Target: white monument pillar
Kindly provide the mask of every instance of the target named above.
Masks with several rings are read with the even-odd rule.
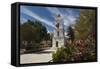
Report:
[[[55,18],[55,29],[53,33],[52,44],[52,48],[55,49],[59,48],[64,46],[64,23],[63,18],[59,13]]]

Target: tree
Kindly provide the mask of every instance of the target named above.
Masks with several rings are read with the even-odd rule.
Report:
[[[74,31],[70,25],[68,28],[68,34],[69,38],[73,43],[74,37]]]
[[[95,27],[96,23],[95,25],[96,21],[96,17],[95,19],[96,14],[95,13],[96,11],[92,9],[81,9],[80,12],[80,16],[78,21],[77,19],[77,22],[75,26],[75,36],[76,40],[83,40],[84,46],[84,50],[82,50],[82,56],[83,54],[82,59],[85,60],[95,60],[96,59],[95,44],[95,39],[96,35],[95,32],[96,34]]]
[[[89,10],[85,9],[81,9],[80,12],[80,16],[78,20],[77,21],[76,26],[75,24],[75,29],[76,33],[74,34],[76,34],[76,38],[79,39],[85,39],[89,36],[88,35],[95,31],[95,10],[87,9]]]
[[[32,21],[28,20],[28,21],[20,25],[20,33],[21,37],[20,35],[21,39],[21,43],[23,41],[27,41],[29,44],[29,42],[33,42],[34,44],[38,43],[39,44],[47,35],[47,30],[45,26],[44,27],[40,21]]]

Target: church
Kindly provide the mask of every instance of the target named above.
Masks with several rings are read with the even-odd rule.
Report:
[[[64,36],[65,38],[64,33],[64,25],[63,16],[59,14],[55,17],[55,23],[54,23],[55,25],[55,29],[53,33],[52,44],[52,48],[55,49],[62,47],[64,47]]]

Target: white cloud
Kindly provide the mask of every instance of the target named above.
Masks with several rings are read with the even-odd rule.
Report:
[[[49,21],[41,17],[37,14],[29,10],[28,8],[21,6],[21,13],[23,13],[27,15],[40,21],[50,26],[54,27],[54,25]]]
[[[53,15],[62,14],[57,8],[53,7],[46,7]]]
[[[64,20],[65,24],[68,23],[67,25],[75,24],[76,19],[77,18],[71,15],[69,15],[69,16],[65,14],[64,16]]]
[[[21,23],[23,23],[27,21],[28,20],[23,17],[21,17],[20,20]]]
[[[60,11],[58,8],[54,7],[46,7],[48,11],[50,11],[54,19],[55,17],[55,15],[60,14],[62,15],[64,19],[64,23],[65,27],[69,26],[73,24],[75,24],[76,18],[73,14],[72,16],[73,12],[72,10],[71,12],[68,10],[69,13],[65,13]],[[29,16],[44,23],[45,24],[54,28],[55,28],[55,27],[52,21],[47,20],[34,12],[34,11],[29,10],[27,7],[21,6],[21,13],[25,13],[24,14]],[[25,19],[21,19],[24,21],[25,21]],[[65,10],[66,12],[68,11],[66,10]]]
[[[59,14],[63,15],[64,21],[64,25],[67,26],[72,25],[70,24],[75,24],[76,18],[76,17],[71,14],[73,13],[72,10],[71,11],[67,10],[65,11],[69,13],[65,13],[59,12],[61,11],[57,8],[53,7],[47,7],[47,9],[54,15],[52,16]]]

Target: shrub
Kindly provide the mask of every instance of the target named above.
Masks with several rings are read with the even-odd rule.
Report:
[[[62,52],[64,52],[64,48],[58,48],[55,54],[54,52],[52,56],[53,57],[53,61],[56,62],[61,62],[62,61],[64,57],[64,53]]]
[[[75,51],[76,53],[76,50],[74,46],[68,46],[64,47],[58,48],[56,52],[52,54],[53,62],[62,62],[69,61],[73,61],[75,59],[73,58]]]
[[[85,52],[83,55],[83,60],[87,61],[86,60],[88,61],[91,60],[89,61],[94,60],[96,59],[96,54],[93,52],[87,51],[89,52]]]

